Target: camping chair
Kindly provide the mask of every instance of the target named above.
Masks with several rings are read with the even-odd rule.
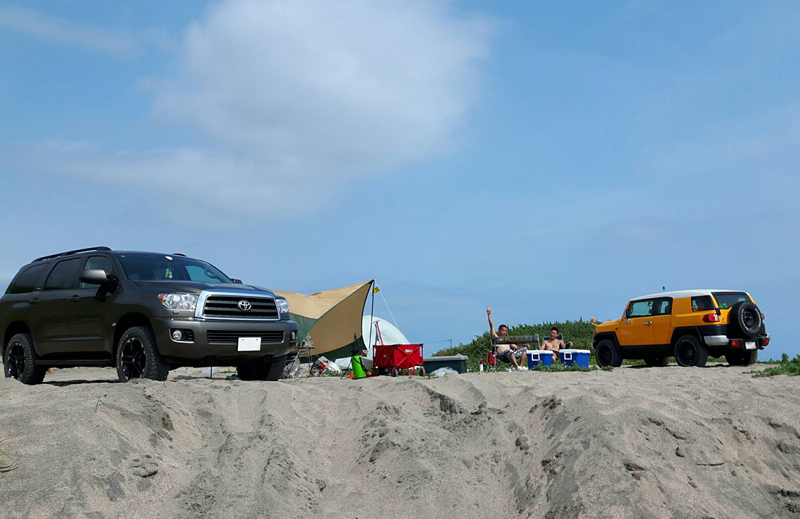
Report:
[[[489,359],[486,365],[493,366],[496,364],[491,360],[496,356],[497,344],[536,344],[538,349],[539,342],[539,338],[538,334],[532,335],[493,337],[491,341],[491,350],[488,355]]]

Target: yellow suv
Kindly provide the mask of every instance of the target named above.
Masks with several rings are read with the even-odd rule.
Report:
[[[709,355],[724,356],[731,365],[746,366],[756,362],[759,351],[769,344],[769,336],[765,331],[763,314],[748,293],[740,291],[703,289],[660,293],[638,297],[629,301],[621,319],[595,325],[594,347],[598,366],[620,366],[623,359],[644,359],[648,366],[666,366],[672,356],[680,366],[704,366]]]

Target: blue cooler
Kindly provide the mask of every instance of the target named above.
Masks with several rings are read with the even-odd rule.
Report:
[[[532,368],[540,365],[547,366],[551,366],[553,362],[553,352],[546,350],[527,350],[526,354],[528,359],[528,368]]]
[[[582,368],[587,369],[589,366],[590,350],[569,349],[565,349],[560,351],[559,350],[560,359],[563,364],[570,366],[576,365]]]

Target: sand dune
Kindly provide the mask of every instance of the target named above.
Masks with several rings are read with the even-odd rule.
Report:
[[[701,518],[800,517],[800,377],[751,378],[743,367],[674,368],[620,368],[611,372],[470,374],[430,380],[386,377],[356,381],[330,378],[260,383],[192,378],[175,371],[166,383],[144,381],[127,384],[113,383],[114,371],[99,369],[59,370],[41,386],[31,387],[0,379],[0,447],[18,468],[0,476],[2,517],[124,518],[255,517],[392,517]]]

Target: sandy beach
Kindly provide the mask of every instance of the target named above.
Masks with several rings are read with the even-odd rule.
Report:
[[[165,383],[144,380],[126,384],[116,383],[113,369],[61,369],[33,388],[8,379],[0,379],[0,448],[17,468],[0,476],[2,517],[31,518],[349,517],[386,517],[709,518],[800,517],[800,377],[753,378],[742,369],[720,365],[704,368],[625,368],[587,373],[504,373],[453,375],[440,379],[378,377],[359,381],[324,378],[264,383],[223,380],[223,373],[210,380],[177,369]]]

